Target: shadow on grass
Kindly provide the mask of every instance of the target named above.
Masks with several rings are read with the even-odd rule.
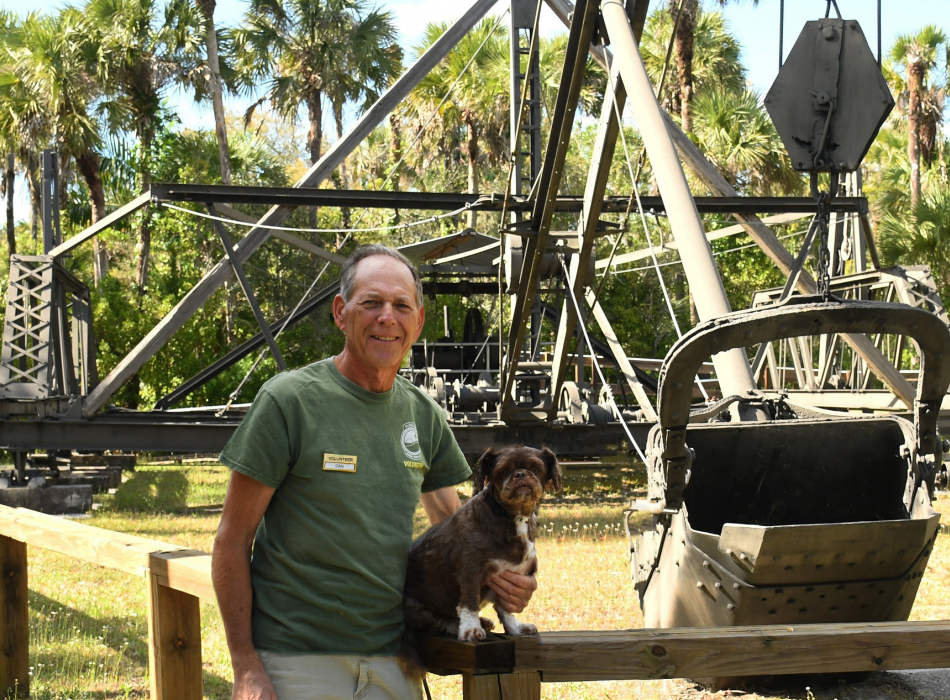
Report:
[[[43,664],[55,675],[75,665],[76,652],[71,649],[77,640],[90,644],[94,641],[111,649],[122,658],[120,663],[124,670],[120,683],[128,690],[133,690],[128,680],[135,677],[147,687],[148,649],[148,626],[145,617],[113,616],[94,617],[76,609],[64,605],[52,598],[31,590],[29,594],[31,648],[30,665]],[[206,697],[230,697],[231,682],[204,669],[203,680]],[[116,696],[115,689],[98,691],[83,689],[83,697],[98,698],[112,698]],[[64,684],[74,683],[76,678],[62,678]],[[132,691],[134,697],[139,693]]]
[[[143,471],[135,473],[117,489],[112,502],[112,509],[119,511],[150,512],[183,513],[188,511],[187,500],[189,485],[186,475],[179,471]]]

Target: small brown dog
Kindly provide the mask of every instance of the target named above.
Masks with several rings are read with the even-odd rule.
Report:
[[[477,462],[475,478],[475,495],[448,519],[432,527],[410,547],[403,604],[407,629],[408,645],[412,648],[412,631],[449,633],[464,641],[482,640],[493,626],[491,621],[478,615],[482,607],[492,603],[508,635],[537,634],[537,627],[519,621],[499,605],[495,592],[487,586],[488,580],[506,570],[532,576],[538,568],[534,541],[537,528],[536,509],[546,489],[557,491],[561,489],[561,473],[554,453],[546,448],[539,450],[515,444],[498,450],[489,448]]]

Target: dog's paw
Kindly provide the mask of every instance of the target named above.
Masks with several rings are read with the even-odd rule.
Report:
[[[486,631],[479,626],[479,627],[464,628],[459,630],[458,639],[461,641],[481,641],[485,639],[487,635]]]
[[[495,624],[491,619],[484,617],[480,617],[479,620],[481,626],[486,632],[490,632],[494,628]]]
[[[520,622],[512,618],[511,620],[507,620],[505,625],[504,625],[506,633],[513,636],[522,636],[537,635],[539,632],[537,627],[533,624]]]

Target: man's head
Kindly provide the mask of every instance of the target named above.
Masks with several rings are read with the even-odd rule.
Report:
[[[342,266],[341,293],[333,301],[334,320],[346,337],[345,349],[346,367],[358,375],[375,376],[391,374],[390,385],[404,357],[421,332],[424,321],[421,283],[418,275],[408,260],[398,252],[388,247],[377,244],[358,248]]]

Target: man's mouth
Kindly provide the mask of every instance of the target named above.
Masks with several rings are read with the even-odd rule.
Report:
[[[388,342],[394,341],[398,340],[398,336],[387,336],[373,335],[372,337],[377,340]]]

